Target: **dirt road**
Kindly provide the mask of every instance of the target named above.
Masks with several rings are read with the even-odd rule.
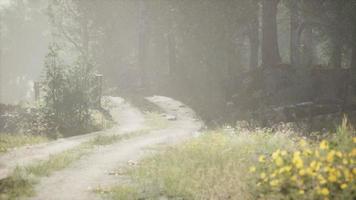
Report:
[[[51,142],[43,144],[20,148],[9,152],[0,156],[0,179],[4,178],[11,174],[13,170],[16,166],[25,166],[37,161],[42,160],[48,159],[50,155],[59,153],[77,146],[86,141],[95,137],[96,136],[106,134],[124,134],[142,128],[144,120],[143,114],[136,108],[135,108],[121,98],[117,97],[108,97],[104,99],[110,106],[110,112],[112,116],[114,121],[119,122],[119,124],[108,130],[93,133],[74,137],[61,139]]]
[[[167,114],[167,116],[172,122],[169,127],[161,130],[149,131],[148,133],[107,146],[98,149],[93,153],[83,158],[68,168],[57,172],[49,177],[42,179],[36,189],[37,195],[32,200],[64,200],[68,199],[77,200],[87,200],[96,199],[99,197],[91,190],[98,186],[109,185],[116,181],[116,177],[112,176],[109,172],[115,170],[120,166],[128,165],[128,163],[134,163],[139,161],[139,159],[151,152],[146,149],[158,144],[171,144],[176,143],[188,138],[201,129],[202,124],[199,120],[195,119],[195,114],[191,109],[172,99],[165,97],[156,96],[147,99],[162,108]],[[119,129],[129,129],[123,125],[127,123],[136,124],[141,124],[142,121],[134,115],[125,115],[121,122],[122,126]],[[140,128],[141,126],[131,126],[131,130]]]

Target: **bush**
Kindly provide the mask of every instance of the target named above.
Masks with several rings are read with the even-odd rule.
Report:
[[[99,108],[95,105],[97,98],[95,89],[95,77],[93,68],[89,63],[79,60],[72,65],[65,65],[59,56],[60,50],[57,45],[52,45],[46,58],[45,71],[45,75],[43,83],[45,93],[44,97],[44,101],[41,108],[46,120],[46,124],[50,124],[54,130],[56,130],[66,136],[69,136],[84,133],[90,131],[97,130],[92,114],[92,110]]]

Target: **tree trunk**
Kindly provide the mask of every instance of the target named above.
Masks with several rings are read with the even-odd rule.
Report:
[[[356,26],[354,29],[352,39],[353,37],[352,43],[353,41],[352,45],[352,49],[351,64],[351,68],[355,70],[356,70]]]
[[[331,35],[332,49],[332,54],[330,59],[330,63],[331,67],[336,68],[341,68],[342,66],[342,58],[343,44],[342,42],[343,32],[340,26],[340,23],[344,21],[343,16],[343,9],[344,3],[340,2],[342,3],[335,3],[334,13],[336,17],[335,19],[334,26],[334,30]]]
[[[291,65],[294,67],[298,67],[300,63],[299,59],[300,59],[299,45],[299,41],[298,37],[299,37],[298,31],[299,23],[298,2],[299,1],[294,0],[292,2],[291,0],[290,15],[290,57]]]
[[[258,8],[256,5],[256,12],[252,21],[249,28],[249,33],[248,38],[249,36],[250,50],[250,55],[249,62],[250,70],[256,69],[258,67],[259,55],[259,29],[258,12]]]
[[[281,62],[281,58],[278,45],[277,24],[277,15],[279,0],[263,0],[262,3],[263,8],[262,11],[263,13],[262,20],[262,63],[263,67],[271,67]]]
[[[340,41],[336,38],[333,38],[332,41],[332,54],[330,60],[330,65],[334,68],[341,68],[342,64],[342,45]]]
[[[304,67],[308,67],[312,65],[313,65],[314,55],[313,35],[313,31],[312,27],[308,26],[304,28],[303,49],[303,65]]]

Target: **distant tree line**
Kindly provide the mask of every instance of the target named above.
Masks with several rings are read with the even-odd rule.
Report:
[[[314,95],[317,84],[327,87],[338,77],[350,76],[351,71],[346,71],[342,69],[356,69],[356,51],[355,47],[356,23],[356,2],[352,0],[241,0],[197,0],[193,1],[163,0],[147,1],[143,0],[131,1],[124,0],[118,1],[50,0],[49,9],[54,23],[52,32],[60,37],[62,42],[67,43],[88,66],[93,66],[105,75],[109,86],[118,87],[120,94],[134,92],[160,93],[177,97],[191,105],[208,119],[225,118],[226,113],[235,112],[244,117],[269,106],[278,106],[319,99],[326,94]],[[335,98],[343,99],[344,94],[333,94]],[[329,69],[318,74],[319,69]],[[324,73],[332,75],[318,75]],[[341,87],[341,83],[334,82]]]
[[[161,94],[175,97],[187,103],[208,121],[220,121],[253,118],[260,118],[259,114],[281,107],[300,104],[304,102],[323,103],[327,102],[339,106],[346,111],[352,105],[353,85],[356,68],[356,2],[352,0],[191,0],[125,0],[111,1],[89,0],[49,0],[46,12],[50,21],[50,36],[52,43],[61,48],[59,58],[67,66],[80,66],[84,84],[92,74],[99,72],[104,75],[107,87],[117,88],[118,96],[128,93],[153,94]],[[18,0],[20,5],[26,5],[25,1]]]

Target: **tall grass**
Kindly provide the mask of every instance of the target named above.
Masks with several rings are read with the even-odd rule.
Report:
[[[99,191],[107,198],[112,199],[145,199],[158,199],[163,197],[170,199],[239,199],[243,200],[256,199],[298,199],[301,192],[315,193],[319,189],[311,185],[301,185],[305,190],[297,191],[297,198],[289,193],[285,187],[276,188],[273,181],[275,166],[274,161],[279,167],[277,152],[282,152],[285,159],[283,164],[288,164],[288,159],[299,152],[307,152],[319,149],[319,142],[305,138],[301,138],[300,134],[295,133],[290,129],[252,129],[254,130],[244,129],[223,128],[223,129],[206,133],[199,137],[178,146],[169,148],[159,154],[143,160],[136,168],[128,169],[128,174],[132,181],[131,184],[119,185]],[[349,152],[348,155],[355,156],[356,152],[355,146],[356,142],[355,131],[351,125],[345,119],[335,133],[322,138],[323,140],[320,144],[330,143],[330,152]],[[271,179],[266,184],[273,186],[265,188],[268,194],[262,192],[260,175]],[[350,198],[350,193],[337,189],[339,196]],[[288,173],[296,172],[305,179],[305,175],[292,167]],[[320,153],[320,160],[326,155],[330,161],[330,153]],[[335,159],[333,163],[337,166],[341,166],[340,159]],[[309,160],[304,160],[305,164],[312,162],[310,154],[306,154]],[[330,192],[336,192],[330,185]],[[285,184],[291,185],[287,178]],[[295,188],[289,188],[288,191],[295,190]],[[341,159],[343,163],[350,162]],[[356,173],[351,167],[351,173]],[[343,188],[347,185],[341,183]],[[286,171],[282,171],[278,169],[282,174]],[[336,193],[329,196],[336,196]],[[307,197],[302,199],[311,199]]]
[[[221,131],[207,133],[207,134],[188,142],[183,145],[168,149],[163,153],[144,160],[140,165],[129,173],[133,181],[132,189],[127,189],[128,186],[119,186],[115,187],[107,194],[113,199],[121,199],[123,194],[130,199],[137,199],[141,198],[150,199],[156,199],[163,196],[168,198],[189,199],[253,199],[251,188],[251,181],[247,175],[249,166],[257,160],[260,153],[269,154],[281,147],[289,149],[293,149],[295,145],[292,139],[286,135],[280,134],[249,134],[229,135]],[[130,191],[132,196],[129,195]]]

